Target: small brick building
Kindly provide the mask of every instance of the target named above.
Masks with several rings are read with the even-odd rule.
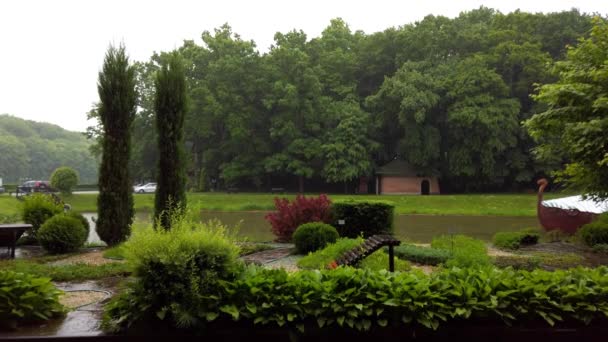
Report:
[[[437,177],[433,176],[425,176],[415,170],[405,161],[398,159],[394,160],[376,170],[376,194],[420,194],[424,195],[433,194],[441,194]]]

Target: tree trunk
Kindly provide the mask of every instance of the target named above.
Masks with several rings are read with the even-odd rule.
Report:
[[[344,185],[344,193],[347,194],[348,192],[347,193],[348,189],[347,187],[347,183],[345,180]]]
[[[304,190],[304,180],[303,176],[299,175],[301,176],[298,176],[299,184],[299,193],[303,194]]]

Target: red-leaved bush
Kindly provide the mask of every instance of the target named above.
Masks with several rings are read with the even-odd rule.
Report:
[[[290,242],[294,232],[300,225],[310,222],[318,222],[331,223],[331,217],[330,208],[331,202],[325,194],[321,194],[318,198],[312,197],[307,198],[299,194],[291,203],[288,199],[275,197],[275,202],[276,212],[269,213],[265,217],[270,223],[272,227],[272,231],[277,237],[276,241],[281,242]]]

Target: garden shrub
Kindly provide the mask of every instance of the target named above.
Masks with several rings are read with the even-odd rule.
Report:
[[[32,229],[28,232],[33,238],[37,238],[37,232],[45,221],[57,214],[63,212],[63,206],[55,201],[51,196],[40,193],[34,193],[25,197],[22,207],[22,218],[24,222],[32,225]]]
[[[61,291],[57,290],[48,278],[37,278],[32,275],[4,270],[0,270],[0,325],[11,328],[15,328],[19,322],[30,321],[48,320],[61,315],[64,313],[64,308],[58,301]]]
[[[389,256],[384,249],[380,249],[365,258],[357,265],[354,265],[358,268],[367,269],[375,271],[388,270],[389,266]],[[394,270],[403,272],[408,271],[411,269],[409,262],[401,259],[395,255],[394,258]]]
[[[586,324],[605,321],[608,304],[604,297],[608,290],[608,268],[560,270],[552,272],[538,270],[533,272],[489,267],[477,268],[453,268],[441,270],[428,275],[421,272],[394,272],[365,270],[343,267],[334,270],[302,271],[291,274],[283,270],[270,270],[250,265],[240,277],[225,283],[217,297],[218,305],[198,311],[182,299],[175,301],[167,310],[180,306],[193,324],[188,326],[203,328],[210,322],[241,321],[247,325],[267,325],[305,332],[306,327],[349,329],[367,331],[389,326],[438,329],[442,324],[461,324],[467,320],[479,320],[483,324],[504,322],[508,324],[543,321],[549,324],[578,321]],[[138,323],[135,316],[116,309],[117,299],[106,307],[106,322],[116,330]],[[151,311],[152,306],[136,305],[133,310]],[[120,296],[123,301],[134,301],[127,293]],[[165,318],[164,314],[150,316],[155,321]],[[201,290],[199,296],[205,295]]]
[[[306,254],[325,247],[329,243],[334,243],[339,237],[337,230],[330,225],[320,222],[310,222],[302,225],[298,227],[293,235],[293,240],[295,244],[296,250],[299,254]]]
[[[354,238],[362,235],[366,237],[377,234],[392,234],[393,230],[394,205],[386,202],[375,202],[349,201],[347,202],[337,202],[332,205],[332,225],[336,227],[340,236]],[[340,221],[344,221],[342,225]]]
[[[411,261],[419,264],[428,265],[436,265],[444,263],[450,258],[451,254],[450,252],[442,249],[438,249],[418,246],[414,245],[406,244],[402,244],[402,245],[395,247],[394,250],[395,255],[402,259]]]
[[[110,315],[124,316],[125,320],[136,320],[148,314],[184,328],[195,324],[200,320],[191,315],[217,310],[219,296],[229,281],[233,281],[240,272],[242,264],[237,260],[239,249],[233,242],[234,238],[225,226],[213,221],[204,224],[192,222],[185,217],[172,215],[171,230],[166,230],[161,227],[134,230],[132,236],[121,248],[127,262],[132,266],[133,274],[137,279],[125,292],[109,305]]]
[[[599,219],[595,221],[585,225],[578,231],[578,235],[588,246],[592,247],[597,244],[608,244],[608,220],[602,214]]]
[[[493,257],[493,264],[497,267],[503,268],[510,267],[515,269],[526,270],[532,271],[540,267],[541,259],[529,256],[518,255],[514,256],[503,256],[501,255]]]
[[[451,252],[451,258],[445,263],[449,267],[455,266],[462,267],[475,267],[487,265],[491,264],[491,260],[487,253],[487,249],[484,242],[464,235],[447,235],[437,237],[432,240],[431,247],[437,249],[445,250]]]
[[[527,230],[526,231],[514,232],[499,232],[494,235],[493,240],[493,244],[497,247],[505,249],[511,249],[513,250],[518,249],[522,246],[527,245],[532,245],[538,243],[540,236],[539,232],[534,232]]]
[[[50,178],[50,183],[52,187],[58,189],[62,194],[66,195],[70,195],[74,187],[78,184],[79,180],[79,175],[77,171],[72,168],[63,166],[55,169]]]
[[[332,261],[333,261],[339,257],[344,253],[362,244],[364,239],[359,237],[355,239],[347,238],[340,238],[334,243],[328,245],[324,248],[316,251],[300,259],[297,263],[298,267],[305,269],[323,269]]]
[[[58,214],[47,220],[38,231],[38,240],[44,249],[51,253],[57,254],[75,251],[83,245],[87,238],[86,231],[81,222],[76,218],[63,214]]]
[[[88,238],[90,230],[90,225],[87,219],[81,214],[77,212],[71,211],[70,211],[66,213],[67,216],[72,217],[80,221],[83,226],[84,227],[86,232],[85,236]]]
[[[312,222],[318,222],[331,223],[331,215],[330,208],[331,202],[326,195],[322,194],[317,197],[306,197],[299,195],[291,202],[285,198],[275,198],[275,204],[276,212],[269,213],[265,217],[270,223],[272,227],[272,231],[277,238],[276,240],[280,242],[290,242],[295,231],[301,224]]]

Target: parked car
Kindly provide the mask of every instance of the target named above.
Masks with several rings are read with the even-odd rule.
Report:
[[[37,180],[33,181],[27,181],[22,184],[22,185],[17,187],[17,192],[20,193],[44,192],[52,192],[56,191],[51,186],[49,181],[44,181]]]
[[[152,193],[156,192],[156,183],[148,183],[143,185],[137,186],[134,187],[134,192],[139,193]]]

